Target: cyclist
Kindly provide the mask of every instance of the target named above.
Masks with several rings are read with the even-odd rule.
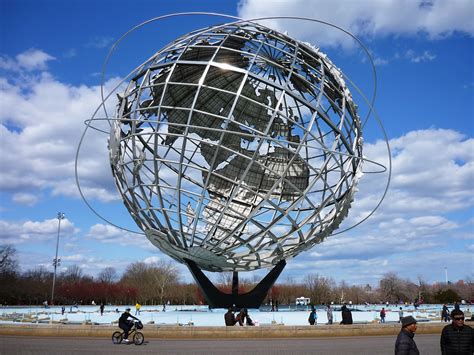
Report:
[[[131,329],[133,325],[133,321],[127,319],[129,318],[129,317],[139,321],[139,319],[130,314],[130,308],[126,308],[125,312],[123,312],[119,319],[119,326],[124,332],[124,339],[123,341],[127,343],[129,342],[128,337],[129,330]]]

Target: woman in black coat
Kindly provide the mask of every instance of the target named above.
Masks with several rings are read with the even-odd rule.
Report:
[[[353,324],[352,314],[350,310],[348,309],[346,305],[343,305],[341,309],[342,319],[342,320],[340,324]]]

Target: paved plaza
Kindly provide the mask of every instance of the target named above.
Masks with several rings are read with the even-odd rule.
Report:
[[[146,339],[144,344],[140,346],[130,345],[114,345],[110,339],[100,338],[83,338],[29,337],[1,336],[0,341],[0,353],[21,355],[26,354],[60,355],[67,354],[123,354],[127,353],[140,354],[191,354],[195,355],[224,354],[257,354],[261,355],[268,354],[329,354],[333,355],[342,354],[367,354],[374,355],[393,354],[396,336],[348,337],[317,338],[313,339],[304,338],[270,339],[208,340],[178,340]],[[428,354],[433,355],[440,354],[439,343],[439,334],[430,335],[416,335],[415,339],[421,354]]]

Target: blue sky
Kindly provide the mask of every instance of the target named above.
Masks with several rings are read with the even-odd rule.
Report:
[[[74,181],[74,158],[84,124],[100,103],[101,67],[111,45],[130,28],[150,18],[177,12],[207,11],[251,18],[287,15],[316,18],[333,23],[350,31],[362,39],[375,60],[378,82],[376,109],[385,126],[392,150],[393,170],[391,187],[380,209],[365,223],[345,233],[330,237],[323,243],[289,261],[280,279],[302,280],[306,274],[312,273],[355,284],[375,283],[384,273],[392,272],[415,281],[420,277],[429,282],[444,281],[446,266],[450,280],[474,278],[474,136],[474,22],[473,1],[301,1],[165,1],[23,1],[1,0],[0,95],[0,243],[12,244],[17,248],[22,271],[42,266],[52,269],[57,229],[57,211],[67,214],[62,224],[60,246],[61,270],[72,264],[80,265],[86,273],[94,275],[107,266],[114,266],[120,273],[127,264],[137,261],[154,262],[170,260],[141,235],[125,232],[108,225],[92,213],[80,198]],[[188,31],[228,20],[209,16],[184,16],[152,23],[130,35],[118,46],[105,75],[108,88],[170,41]],[[310,21],[273,20],[264,24],[320,47],[368,96],[373,90],[371,69],[366,58],[354,42],[340,32]],[[87,137],[79,162],[81,182],[90,203],[105,217],[124,227],[137,230],[117,197],[108,167],[105,141],[98,136]],[[345,226],[355,222],[375,205],[382,191],[386,175],[365,175]],[[365,130],[366,144],[364,151],[368,158],[384,163],[387,153],[375,120],[371,118]],[[184,280],[192,280],[185,268],[177,264]]]

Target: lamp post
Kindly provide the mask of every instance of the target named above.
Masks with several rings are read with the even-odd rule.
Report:
[[[54,271],[52,289],[51,301],[51,305],[55,304],[54,303],[54,293],[55,289],[56,273],[57,267],[60,263],[60,259],[58,259],[58,252],[59,240],[60,232],[61,220],[65,218],[65,214],[61,212],[58,212],[57,216],[58,222],[58,229],[56,245],[56,250],[55,257],[53,260]]]

